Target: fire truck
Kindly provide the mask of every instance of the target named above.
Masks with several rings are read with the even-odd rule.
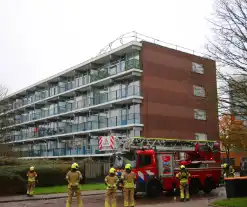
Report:
[[[189,181],[191,194],[196,194],[201,190],[206,193],[210,193],[214,189],[219,186],[221,181],[220,152],[220,144],[215,141],[177,140],[179,139],[149,138],[143,138],[139,137],[127,138],[112,136],[107,138],[111,148],[107,149],[102,147],[104,137],[100,137],[99,143],[101,151],[112,151],[112,161],[115,168],[119,170],[123,170],[126,163],[132,164],[132,171],[137,175],[136,189],[136,193],[141,192],[145,193],[149,196],[154,197],[165,191],[170,194],[174,195],[179,193],[179,181],[175,176],[179,171],[179,166],[184,164],[191,175],[191,177]]]

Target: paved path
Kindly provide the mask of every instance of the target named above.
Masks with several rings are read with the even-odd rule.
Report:
[[[8,202],[12,201],[14,202],[30,200],[48,200],[60,198],[66,198],[68,194],[66,193],[61,193],[59,194],[52,194],[40,195],[36,195],[32,197],[27,197],[26,195],[8,196],[0,196],[0,203]],[[82,191],[82,195],[84,196],[88,196],[99,195],[105,194],[105,190],[98,190],[94,191]]]
[[[182,203],[178,201],[174,201],[173,198],[168,198],[164,196],[164,197],[154,199],[140,198],[136,200],[136,206],[139,207],[143,206],[148,207],[159,207],[163,206],[170,207],[208,207],[209,202],[207,197],[203,198],[193,198],[188,202],[184,202]],[[66,200],[65,198],[61,198],[59,199],[46,200],[28,201],[22,202],[4,203],[0,204],[1,207],[60,207],[65,206]],[[83,198],[84,207],[100,207],[104,206],[104,195],[98,195],[96,196],[88,196]],[[119,207],[123,207],[123,201],[122,196],[118,196],[117,201],[118,199],[118,202],[117,206]],[[76,203],[74,199],[72,207],[76,207]]]
[[[159,207],[163,206],[170,207],[208,207],[209,202],[210,204],[210,199],[212,199],[218,196],[224,196],[224,193],[223,188],[219,188],[213,192],[209,195],[200,195],[192,197],[192,199],[188,202],[182,202],[184,203],[179,202],[178,197],[177,197],[175,201],[174,197],[170,197],[163,195],[161,197],[154,199],[149,199],[146,197],[139,197],[136,201],[136,206],[139,207],[143,206],[148,207]],[[3,207],[60,207],[65,206],[66,200],[66,198],[60,198],[56,199],[40,200],[25,201],[21,202],[17,202],[1,203],[0,206]],[[100,207],[104,206],[104,194],[100,194],[102,195],[84,196],[83,199],[84,207]],[[121,195],[118,195],[117,199],[118,203],[118,207],[123,207],[123,199]],[[73,202],[73,207],[77,207],[76,206],[75,198]]]

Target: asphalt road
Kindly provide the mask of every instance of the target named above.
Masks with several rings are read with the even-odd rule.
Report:
[[[161,195],[159,198],[151,199],[144,197],[139,196],[136,201],[136,206],[155,207],[160,207],[165,205],[167,207],[208,207],[209,199],[212,199],[216,197],[221,196],[225,193],[223,188],[218,188],[218,189],[212,192],[211,194],[207,195],[201,195],[193,196],[190,201],[181,203],[179,200],[179,197],[175,198],[170,196]],[[61,207],[65,206],[66,200],[67,199],[52,199],[50,200],[27,201],[25,202],[2,203],[1,202],[0,207]],[[104,195],[99,195],[97,196],[87,196],[83,198],[84,207],[100,207],[104,206]],[[118,196],[117,201],[118,199],[118,205],[116,206],[122,207],[123,205],[123,200],[122,196]],[[77,207],[76,202],[74,198],[72,206]]]

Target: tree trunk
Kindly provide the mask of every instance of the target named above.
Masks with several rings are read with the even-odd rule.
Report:
[[[228,149],[230,148],[226,149],[226,152],[227,164],[230,164],[230,149]]]

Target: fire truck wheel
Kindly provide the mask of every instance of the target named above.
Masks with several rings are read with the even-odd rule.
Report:
[[[190,194],[194,195],[199,193],[201,184],[199,179],[192,179],[190,183],[190,187],[189,185],[190,189]]]
[[[146,190],[148,198],[149,197],[155,197],[159,196],[162,191],[162,187],[160,182],[159,181],[154,179],[155,180],[151,180],[147,185],[147,190]]]
[[[211,178],[207,178],[204,182],[203,191],[204,193],[209,194],[211,192],[215,185],[213,179]]]

